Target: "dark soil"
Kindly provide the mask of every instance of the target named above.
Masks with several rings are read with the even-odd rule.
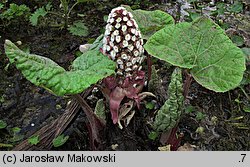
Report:
[[[78,11],[85,14],[84,20],[91,31],[87,38],[82,38],[71,35],[68,31],[50,27],[33,27],[27,22],[19,22],[14,25],[6,27],[0,30],[0,79],[0,119],[6,122],[8,126],[4,129],[0,129],[0,143],[10,144],[14,146],[30,136],[39,129],[57,118],[64,112],[68,102],[72,100],[71,97],[59,97],[52,95],[43,88],[39,88],[27,81],[17,69],[12,65],[7,66],[9,62],[4,53],[3,45],[6,38],[14,42],[18,41],[22,41],[21,49],[29,49],[31,53],[51,58],[60,65],[67,69],[75,58],[75,54],[78,50],[79,45],[86,43],[97,37],[103,32],[102,27],[106,24],[103,20],[103,16],[108,14],[112,8],[122,3],[121,1],[115,3],[111,2],[105,6],[102,4],[97,4],[98,8],[92,8],[92,4],[86,5],[81,5],[76,9],[72,15],[75,16]],[[185,133],[180,145],[187,143],[192,144],[192,149],[199,150],[250,150],[250,113],[243,111],[243,107],[250,104],[250,102],[240,88],[224,93],[217,93],[204,88],[194,81],[193,81],[190,87],[189,93],[185,103],[186,109],[182,116],[178,125],[178,133]],[[136,113],[129,126],[121,130],[112,123],[109,113],[105,131],[102,150],[114,150],[113,146],[117,144],[116,150],[157,150],[161,145],[158,139],[154,141],[148,137],[152,129],[150,123],[154,114],[155,110],[147,110],[143,104],[142,109]],[[69,135],[69,139],[63,146],[56,148],[52,148],[52,150],[90,150],[88,124],[84,112],[81,111],[68,127],[64,133],[65,135]],[[143,103],[151,101],[156,101],[156,110],[160,107],[167,98],[167,87],[169,83],[173,67],[167,68],[163,62],[159,61],[153,61],[155,64],[162,81],[161,87],[156,88],[154,93],[157,97],[156,99],[146,98]],[[136,7],[141,4],[141,8],[148,9],[167,8],[163,4],[145,1],[140,4],[132,4]],[[93,109],[98,98],[102,98],[100,92],[93,98],[86,98],[89,104]],[[14,135],[11,129],[14,127],[22,128],[20,132]],[[250,95],[250,84],[243,87],[246,93]],[[0,147],[0,150],[11,150],[13,147]],[[202,132],[196,131],[199,126],[203,128]],[[34,8],[34,4],[26,4]],[[201,120],[197,117],[202,113]],[[148,69],[145,63],[144,70]],[[249,9],[247,5],[244,9]]]

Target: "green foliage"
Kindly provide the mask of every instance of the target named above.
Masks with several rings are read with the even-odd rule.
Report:
[[[159,133],[154,131],[153,131],[149,133],[148,138],[152,140],[156,140],[156,139],[159,135]]]
[[[145,106],[147,110],[148,109],[150,110],[154,109],[155,105],[155,104],[151,102],[147,102]]]
[[[165,12],[159,10],[151,11],[147,11],[139,9],[137,10],[132,10],[129,6],[123,5],[127,10],[133,14],[134,18],[136,21],[142,34],[143,39],[147,39],[157,31],[163,28],[168,25],[172,25],[174,24],[174,20],[172,16]]]
[[[168,88],[168,93],[169,97],[168,99],[160,109],[157,113],[155,120],[153,124],[154,129],[159,132],[162,131],[166,131],[174,127],[178,121],[183,109],[183,104],[184,98],[182,93],[183,93],[182,77],[182,73],[180,68],[176,68],[173,72],[171,77],[171,81]]]
[[[199,121],[204,119],[205,117],[205,115],[201,112],[197,112],[195,119]]]
[[[49,3],[46,8],[44,7],[43,7],[36,9],[36,11],[31,15],[29,19],[30,19],[30,21],[33,26],[37,26],[39,18],[41,17],[45,17],[47,14],[48,13],[47,10],[50,10],[51,7]]]
[[[231,40],[227,37],[222,29],[210,19],[205,17],[202,17],[190,23],[185,22],[170,26],[168,26],[154,34],[144,46],[148,53],[173,65],[189,69],[192,75],[197,82],[208,89],[218,92],[225,92],[238,86],[242,79],[245,69],[245,57],[241,50],[233,44]]]
[[[6,39],[5,46],[5,51],[11,63],[14,63],[18,69],[22,71],[22,73],[28,80],[34,84],[45,88],[55,94],[60,96],[68,94],[76,94],[82,92],[92,84],[94,84],[98,81],[114,73],[115,63],[106,56],[102,55],[99,50],[90,50],[85,53],[74,61],[72,65],[72,69],[69,71],[67,71],[51,60],[47,58],[33,54],[26,53],[21,50],[14,44],[10,41]]]
[[[73,35],[85,37],[88,36],[89,32],[88,31],[88,27],[86,27],[84,23],[77,21],[78,22],[73,22],[75,23],[68,28],[69,32]]]
[[[28,142],[32,145],[37,145],[40,141],[39,140],[39,136],[37,135],[38,136],[33,136],[28,139]]]
[[[20,17],[24,18],[28,17],[30,15],[30,11],[29,7],[28,7],[25,5],[19,5],[12,3],[11,3],[9,8],[1,14],[0,13],[0,18],[3,19],[5,19],[9,21],[13,19],[22,18]]]
[[[0,5],[0,11],[4,6],[1,2]]]
[[[234,4],[233,4],[228,7],[228,11],[234,13],[239,13],[243,11],[243,6],[242,2],[236,1],[234,1]]]
[[[241,46],[244,44],[244,38],[238,35],[233,35],[231,38],[231,39],[233,42],[234,43],[238,46],[240,47]]]
[[[69,138],[69,136],[64,136],[64,134],[63,134],[61,135],[60,135],[54,139],[53,140],[52,142],[54,147],[59,147],[66,143],[66,142]]]
[[[0,129],[2,129],[6,128],[7,124],[5,121],[1,120],[0,121]]]

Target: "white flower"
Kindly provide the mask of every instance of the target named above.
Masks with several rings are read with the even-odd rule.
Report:
[[[115,22],[114,21],[114,18],[112,18],[108,21],[111,23]]]
[[[118,21],[118,23],[122,21],[122,20],[119,16],[116,20],[117,23]]]
[[[131,31],[132,34],[135,34],[136,33],[136,29],[132,28]]]
[[[130,34],[128,34],[125,36],[125,40],[129,41],[131,38]]]
[[[119,51],[119,50],[117,46],[114,46],[114,50],[117,54]]]
[[[133,45],[129,45],[128,48],[130,51],[133,51],[134,47]]]
[[[139,35],[139,31],[136,31],[135,34],[137,37]]]
[[[110,24],[108,28],[110,32],[111,31],[113,30],[113,26],[111,25]]]
[[[135,50],[134,52],[134,56],[137,56],[135,57],[139,56],[139,54],[138,50]]]
[[[128,45],[128,41],[124,40],[123,43],[123,47],[127,47]]]
[[[130,20],[127,22],[127,26],[131,26],[129,27],[133,26],[132,22]]]
[[[113,41],[114,43],[115,38],[114,34],[112,34],[110,39],[112,43]]]
[[[127,62],[126,64],[128,67],[133,65],[132,64],[131,62]]]
[[[139,37],[141,37],[141,32],[139,30],[138,33]]]
[[[120,71],[117,71],[118,76],[119,75],[123,75],[124,74]]]
[[[122,59],[127,60],[128,57],[127,56],[124,52],[121,56]]]
[[[143,53],[144,51],[144,49],[142,45],[140,45],[139,50],[140,53]]]
[[[112,59],[113,60],[114,60],[116,56],[116,53],[113,49],[110,53],[110,55]]]
[[[121,13],[124,15],[127,15],[128,12],[125,10]]]
[[[107,44],[106,50],[109,51],[111,50],[111,47],[108,45]]]
[[[131,64],[136,64],[137,60],[137,58],[133,58],[131,62],[133,63]]]
[[[122,64],[120,65],[119,66],[120,69],[124,69],[124,67]]]
[[[110,40],[109,45],[112,47],[114,47],[114,43],[111,41]]]
[[[132,18],[133,18],[133,16],[129,11],[128,13],[129,17]]]
[[[110,30],[108,29],[107,28],[104,35],[106,36],[110,35]]]
[[[120,43],[121,41],[121,36],[116,36],[115,40],[116,40],[117,43]]]
[[[117,59],[117,64],[123,64],[123,61],[121,59]]]
[[[144,57],[140,57],[140,62],[139,60],[140,65],[144,60]]]
[[[123,17],[123,21],[126,21],[124,22],[128,21],[128,17]]]
[[[127,29],[127,26],[126,25],[122,25],[122,30],[124,33]]]
[[[103,39],[103,44],[107,44],[107,40],[105,36]]]
[[[118,22],[115,26],[116,29],[120,28],[121,24],[119,23]]]
[[[134,43],[136,40],[136,36],[132,36],[132,38],[131,38]]]
[[[130,68],[126,68],[125,70],[126,72],[131,71],[133,70]]]
[[[117,15],[118,14],[114,13],[113,12],[112,17],[116,17]]]
[[[107,45],[105,43],[102,48],[103,52],[106,52],[107,49]],[[81,47],[80,50],[81,52]]]
[[[137,40],[136,45],[137,49],[139,49],[141,45],[139,40],[138,42]]]
[[[142,68],[142,66],[141,66],[138,68],[139,72]]]
[[[135,65],[131,68],[134,70],[135,70],[139,67],[136,65]]]
[[[115,36],[119,35],[119,31],[117,30],[116,29],[113,33],[114,37]]]

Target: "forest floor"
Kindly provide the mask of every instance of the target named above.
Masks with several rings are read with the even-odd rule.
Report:
[[[112,8],[124,4],[122,1],[110,2],[105,5],[99,2],[90,2],[86,5],[79,5],[72,11],[71,22],[80,18],[76,12],[84,13],[83,20],[90,31],[88,37],[81,37],[72,35],[66,30],[44,25],[42,26],[31,26],[28,21],[18,20],[7,25],[0,21],[0,79],[0,121],[3,121],[8,125],[4,128],[0,129],[0,150],[11,150],[19,143],[28,138],[35,132],[46,124],[48,124],[63,114],[68,103],[72,100],[70,96],[64,97],[58,97],[51,94],[44,89],[37,87],[25,79],[20,72],[15,66],[10,64],[4,52],[3,44],[6,38],[14,42],[21,41],[22,43],[21,48],[29,50],[32,53],[50,58],[60,65],[67,69],[76,57],[77,52],[79,52],[79,45],[90,42],[104,32],[105,22],[103,18],[108,15]],[[201,86],[193,80],[190,87],[189,93],[185,102],[185,109],[179,122],[177,133],[183,135],[180,144],[180,150],[211,150],[215,151],[224,150],[250,150],[250,82],[225,93],[218,93],[208,90]],[[129,2],[133,8],[141,8],[145,10],[152,10],[159,9],[167,12],[175,18],[176,22],[185,21],[190,21],[199,15],[205,15],[209,16],[222,27],[224,28],[227,34],[238,47],[245,48],[246,57],[250,60],[250,1],[240,1],[240,4],[230,1],[220,2],[200,2],[197,0],[188,5],[173,1],[169,2],[147,2],[143,1]],[[146,98],[142,105],[142,109],[136,112],[135,116],[127,127],[122,130],[112,123],[109,113],[104,136],[102,150],[158,150],[162,145],[158,139],[154,140],[150,139],[149,135],[152,128],[149,122],[154,114],[164,102],[167,98],[167,89],[173,69],[172,67],[159,60],[153,60],[155,66],[162,81],[160,87],[155,88],[154,93],[158,98]],[[84,113],[81,110],[62,134],[70,136],[66,143],[58,148],[52,147],[51,150],[90,150],[88,124]],[[98,99],[102,98],[102,94],[98,93],[90,93],[86,99],[89,105],[94,109]],[[147,108],[145,103],[155,103],[155,108]],[[25,4],[32,9],[36,5],[27,3]],[[250,62],[247,61],[248,73],[250,73]],[[56,10],[60,3],[52,3]],[[143,67],[146,71],[147,67],[145,63]],[[93,3],[97,8],[92,8]],[[36,4],[38,6],[46,4]],[[246,78],[250,76],[246,74]]]

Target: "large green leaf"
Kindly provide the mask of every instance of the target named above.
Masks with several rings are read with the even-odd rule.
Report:
[[[6,54],[10,60],[10,62],[15,64],[18,69],[21,70],[24,76],[35,85],[43,87],[49,90],[53,93],[60,96],[70,94],[74,94],[79,93],[86,89],[92,84],[94,84],[103,78],[108,76],[114,73],[115,65],[113,61],[109,60],[107,56],[102,55],[98,50],[91,50],[85,53],[79,57],[73,62],[71,71],[67,71],[51,60],[47,58],[33,54],[26,53],[21,50],[9,40],[6,40],[5,45],[5,50]]]
[[[174,127],[178,121],[182,112],[183,108],[183,103],[184,99],[183,94],[182,75],[182,72],[180,68],[176,68],[173,72],[171,77],[171,81],[168,88],[168,94],[169,98],[168,99],[160,109],[157,113],[155,120],[153,124],[154,129],[159,132],[164,131],[166,131]]]
[[[161,29],[168,25],[172,25],[174,24],[174,20],[172,16],[165,12],[159,10],[149,11],[142,10],[140,9],[136,10],[132,10],[129,6],[125,5],[123,5],[127,10],[133,14],[134,18],[136,21],[142,34],[143,39],[147,39],[156,32]]]
[[[176,25],[169,26],[155,33],[144,46],[148,53],[158,58],[166,61],[176,66],[190,69],[191,73],[196,81],[208,89],[218,92],[224,92],[237,87],[242,79],[245,68],[245,57],[241,50],[233,44],[231,40],[227,37],[222,29],[209,18],[202,17],[191,23],[180,23]]]

